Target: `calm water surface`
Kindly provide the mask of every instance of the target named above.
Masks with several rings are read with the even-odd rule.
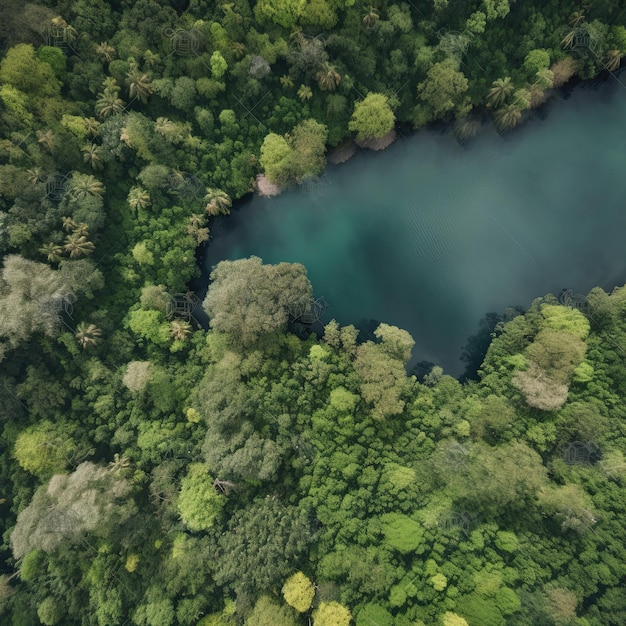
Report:
[[[529,305],[533,298],[568,287],[584,293],[597,284],[609,289],[626,281],[626,90],[615,83],[598,89],[578,89],[567,99],[552,103],[546,119],[533,121],[504,139],[489,128],[465,147],[459,146],[452,135],[422,132],[399,141],[382,153],[362,152],[344,165],[329,167],[320,184],[309,190],[294,190],[272,199],[255,198],[230,216],[222,233],[214,232],[205,261],[207,269],[224,259],[234,259],[256,255],[271,263],[283,261],[304,263],[317,295],[323,295],[330,303],[324,322],[334,318],[345,324],[372,318],[407,329],[416,341],[413,361],[428,360],[441,364],[453,376],[463,371],[458,356],[468,336],[476,332],[479,319],[488,311],[502,312],[508,305]]]

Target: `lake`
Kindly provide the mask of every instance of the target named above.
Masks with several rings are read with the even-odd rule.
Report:
[[[317,296],[324,296],[330,305],[323,321],[335,318],[344,325],[374,319],[407,329],[416,341],[412,362],[427,360],[440,364],[451,375],[461,374],[460,351],[486,311],[503,312],[508,305],[528,306],[534,298],[566,288],[585,293],[597,284],[609,290],[626,282],[626,89],[613,79],[609,84],[579,86],[566,98],[560,96],[521,128],[503,138],[489,126],[469,143],[461,147],[450,132],[421,131],[402,138],[383,152],[361,152],[343,165],[329,167],[318,184],[269,199],[254,197],[226,219],[221,228],[214,228],[204,263],[207,270],[221,260],[258,255],[268,264],[284,261],[304,263]]]

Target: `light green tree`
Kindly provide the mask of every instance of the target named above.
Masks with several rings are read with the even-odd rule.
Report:
[[[254,11],[259,20],[264,21],[268,20],[288,29],[292,28],[296,23],[305,5],[305,0],[260,0],[256,3]]]
[[[309,578],[301,572],[297,572],[286,581],[282,589],[282,593],[284,598],[287,603],[301,613],[308,611],[311,606],[315,593],[315,587]]]
[[[269,596],[263,595],[257,601],[252,611],[245,620],[245,626],[296,626],[295,616],[292,609],[280,605],[276,600]]]
[[[348,125],[350,130],[357,133],[357,139],[363,141],[373,138],[380,138],[387,134],[394,128],[395,120],[395,116],[390,106],[388,97],[383,94],[377,93],[370,93],[361,101],[356,103],[353,113]]]
[[[46,420],[29,427],[18,435],[14,448],[14,455],[21,467],[27,471],[39,477],[50,477],[53,473],[63,471],[72,460],[73,456],[77,449],[76,443],[63,426]]]
[[[352,618],[351,614],[348,608],[341,604],[335,601],[330,602],[321,602],[318,608],[313,613],[313,622],[314,626],[348,626]]]
[[[212,76],[216,79],[221,79],[224,75],[228,68],[228,64],[220,52],[217,50],[213,52],[211,57],[210,62]]]
[[[293,150],[286,138],[274,133],[270,133],[265,138],[261,147],[260,163],[264,170],[266,176],[270,182],[280,185],[285,185],[289,181],[291,173],[290,169],[293,156]]]
[[[190,464],[186,477],[182,480],[180,494],[176,504],[182,520],[190,530],[195,531],[206,530],[211,527],[222,509],[226,499],[218,494],[213,484],[213,479],[208,475],[208,466],[198,463]]]
[[[25,94],[34,97],[52,98],[59,95],[60,84],[51,66],[47,63],[36,58],[34,47],[29,44],[20,43],[8,50],[0,63],[0,83],[7,83]]]
[[[462,617],[452,612],[448,611],[441,617],[443,626],[469,626],[468,622]]]

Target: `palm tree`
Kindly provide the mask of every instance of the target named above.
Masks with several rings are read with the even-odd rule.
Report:
[[[243,57],[245,53],[246,47],[243,43],[239,42],[235,42],[231,45],[231,49],[236,57],[240,59]]]
[[[78,174],[74,174],[70,186],[70,194],[75,198],[80,200],[90,195],[102,198],[105,191],[103,183],[91,175]]]
[[[530,95],[530,108],[537,108],[543,104],[547,99],[547,95],[545,90],[540,83],[536,82],[537,83],[532,84],[529,91]]]
[[[313,93],[310,87],[306,86],[302,83],[301,85],[297,92],[298,97],[303,101],[308,100],[313,97]]]
[[[494,113],[494,117],[496,124],[500,130],[506,130],[514,128],[519,122],[522,116],[520,109],[514,104],[510,104],[500,109],[499,109]]]
[[[84,163],[89,164],[92,169],[97,170],[102,170],[103,166],[100,155],[101,155],[101,149],[98,145],[94,144],[89,144],[83,148],[83,157]]]
[[[87,133],[94,137],[98,135],[100,123],[95,118],[91,117],[84,117],[83,120]]]
[[[72,233],[79,236],[80,237],[88,237],[89,233],[89,228],[88,224],[82,222],[78,224],[72,229]]]
[[[182,320],[173,320],[171,323],[170,333],[172,337],[175,341],[185,341],[190,335],[192,331],[191,325],[188,321]]]
[[[196,242],[198,246],[203,242],[208,240],[209,236],[209,228],[205,224],[205,216],[197,214],[192,214],[188,219],[187,232]]]
[[[100,341],[102,331],[94,324],[87,324],[86,322],[82,322],[77,325],[75,336],[79,344],[83,349],[87,349],[88,347],[97,345]]]
[[[44,132],[38,129],[37,133],[38,143],[42,144],[48,151],[52,151],[54,147],[54,134],[52,130],[48,130]]]
[[[207,188],[207,192],[203,201],[207,203],[205,209],[209,215],[214,216],[221,214],[228,215],[232,204],[230,197],[224,192],[218,189]]]
[[[621,52],[616,49],[612,49],[607,54],[607,59],[605,63],[605,67],[608,71],[613,72],[620,68],[621,62]]]
[[[49,263],[58,263],[61,259],[63,248],[57,244],[51,242],[46,244],[39,249],[40,252],[45,255]]]
[[[131,463],[130,459],[125,456],[120,457],[119,453],[114,453],[114,460],[108,464],[109,471],[114,472],[119,472],[130,467]]]
[[[133,211],[137,211],[140,209],[144,209],[150,205],[151,199],[149,193],[145,189],[138,187],[132,187],[129,192],[127,199],[129,206]]]
[[[45,182],[47,177],[45,173],[41,167],[35,167],[27,170],[28,179],[31,184],[36,185]]]
[[[577,34],[577,30],[573,29],[566,33],[565,37],[561,40],[561,44],[563,48],[571,48],[573,45]]]
[[[513,101],[516,107],[521,110],[525,110],[529,108],[531,104],[531,92],[527,89],[523,88],[515,91],[513,98]]]
[[[320,89],[324,91],[335,91],[341,80],[341,75],[337,72],[336,68],[326,61],[325,61],[320,69],[316,74],[316,75]]]
[[[150,83],[151,80],[149,74],[140,72],[137,68],[132,68],[127,75],[127,80],[129,87],[129,94],[131,99],[138,98],[141,102],[146,103],[149,95],[153,94],[153,89]]]
[[[63,30],[63,41],[71,45],[74,43],[77,37],[77,33],[75,29],[67,23],[64,19],[59,16],[55,16],[57,17],[52,18],[51,23],[55,30]]]
[[[370,7],[367,14],[364,16],[362,21],[366,28],[370,29],[374,27],[379,20],[379,15],[374,7]]]
[[[95,50],[98,55],[104,58],[105,62],[111,62],[115,57],[116,52],[114,47],[106,42],[103,42],[96,46]]]
[[[124,102],[119,97],[119,87],[115,79],[108,77],[103,81],[104,89],[98,96],[95,107],[96,114],[103,119],[117,113],[121,113],[124,109]]]
[[[291,77],[287,75],[284,75],[280,77],[280,82],[282,86],[286,88],[290,88],[294,86],[294,83]]]
[[[456,120],[454,126],[454,131],[457,138],[460,142],[464,142],[476,136],[480,128],[481,124],[479,120],[465,117]]]
[[[503,104],[514,91],[514,86],[509,76],[504,78],[500,78],[494,81],[487,95],[487,107],[498,107]]]
[[[569,19],[569,25],[574,28],[580,26],[585,20],[585,16],[584,11],[581,10],[573,12]]]
[[[66,237],[66,243],[63,247],[64,251],[68,253],[71,258],[78,258],[88,256],[95,250],[94,244],[88,240],[86,236],[81,236],[77,234],[73,234]]]
[[[62,218],[62,225],[64,230],[68,232],[73,230],[77,227],[77,223],[72,219],[74,218],[68,217],[67,216]]]

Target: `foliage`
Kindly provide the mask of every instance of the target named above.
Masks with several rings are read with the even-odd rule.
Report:
[[[312,582],[301,572],[297,572],[286,581],[282,589],[282,593],[285,600],[289,605],[293,607],[299,612],[307,612],[311,606],[315,593],[315,589]]]
[[[224,498],[217,493],[212,480],[208,474],[208,468],[202,464],[191,464],[186,475],[181,484],[181,489],[177,505],[182,520],[189,529],[195,532],[210,529],[224,504]]]
[[[229,333],[233,339],[246,347],[254,343],[264,334],[274,332],[285,328],[289,318],[289,311],[308,302],[311,295],[311,286],[306,276],[306,269],[300,264],[281,263],[277,265],[264,265],[259,257],[234,261],[224,261],[218,264],[211,274],[211,284],[204,303],[212,328],[220,332]]]
[[[377,139],[382,137],[394,128],[395,116],[389,104],[389,100],[386,95],[375,93],[369,93],[362,101],[355,104],[354,111],[348,125],[349,129],[357,133],[357,138],[362,141],[373,138]]]
[[[434,366],[418,378],[406,374],[414,342],[407,332],[384,323],[362,341],[354,327],[329,322],[321,340],[295,321],[306,310],[313,292],[304,267],[288,263],[268,265],[256,258],[222,262],[214,269],[205,302],[210,331],[171,310],[200,274],[196,259],[261,173],[280,186],[304,183],[322,173],[327,145],[382,137],[394,129],[454,119],[460,136],[469,137],[485,115],[491,115],[499,131],[510,131],[568,80],[616,70],[626,49],[624,14],[616,0],[584,3],[519,1],[368,3],[307,0],[208,2],[65,0],[23,3],[7,0],[2,5],[0,76],[0,417],[0,622],[8,624],[287,624],[315,623],[420,625],[625,624],[626,534],[623,525],[626,441],[624,429],[626,289],[591,291],[585,314],[562,306],[551,296],[537,300],[524,315],[512,310],[486,318],[465,351],[469,382],[459,383]],[[594,40],[594,53],[573,48],[579,28]]]

